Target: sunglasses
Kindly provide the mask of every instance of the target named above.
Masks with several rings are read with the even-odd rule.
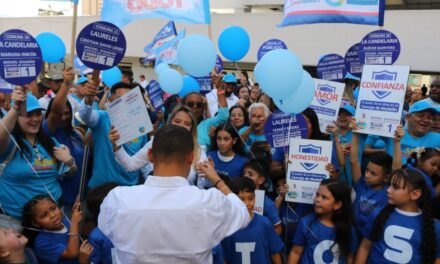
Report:
[[[202,102],[186,102],[186,105],[191,108],[202,108],[203,104]]]

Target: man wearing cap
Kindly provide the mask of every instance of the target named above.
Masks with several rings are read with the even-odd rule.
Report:
[[[235,105],[236,105],[239,100],[239,98],[238,97],[234,95],[234,90],[237,83],[237,81],[236,77],[232,74],[226,74],[222,79],[222,85],[224,86],[227,104],[229,109],[230,108]],[[206,95],[207,100],[211,116],[215,116],[218,110],[218,104],[217,89],[213,89],[212,91],[207,94]]]
[[[431,84],[429,93],[429,97],[423,100],[423,101],[427,102],[433,106],[436,107],[440,107],[440,78],[436,78]]]
[[[422,100],[415,103],[410,107],[408,115],[406,117],[405,134],[401,141],[402,159],[403,164],[405,164],[410,154],[418,147],[425,147],[440,148],[440,134],[432,131],[433,119],[434,115],[438,114],[438,108],[434,107],[426,101]],[[387,151],[390,155],[392,152],[392,144],[387,144]]]

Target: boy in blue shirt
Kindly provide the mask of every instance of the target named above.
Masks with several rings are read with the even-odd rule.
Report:
[[[244,177],[236,177],[231,180],[230,185],[231,190],[245,203],[250,215],[252,219],[247,227],[224,239],[221,244],[223,248],[225,262],[229,264],[234,263],[244,264],[248,263],[271,264],[269,263],[282,264],[281,252],[284,246],[280,238],[275,232],[271,224],[268,219],[253,212],[255,203],[255,193],[256,185],[251,179]]]

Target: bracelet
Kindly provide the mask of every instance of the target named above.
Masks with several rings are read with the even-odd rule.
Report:
[[[214,183],[214,185],[216,188],[218,184],[224,180],[220,179]]]

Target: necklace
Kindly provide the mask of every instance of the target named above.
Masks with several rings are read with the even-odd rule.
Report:
[[[33,149],[36,156],[39,161],[42,161],[42,157],[38,149],[37,143],[38,145],[38,137],[35,141],[35,142],[32,146]]]

